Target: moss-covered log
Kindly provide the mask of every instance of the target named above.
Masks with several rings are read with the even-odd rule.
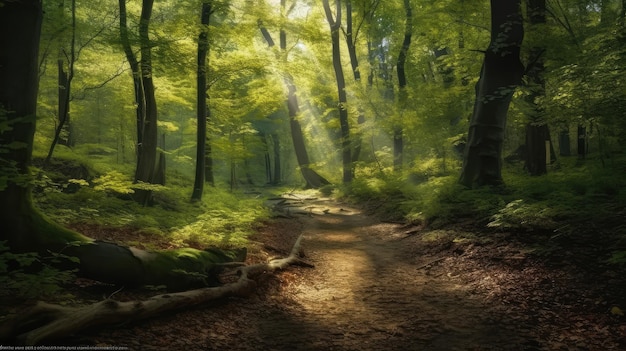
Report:
[[[246,296],[255,288],[256,284],[252,278],[264,272],[270,272],[283,269],[290,265],[301,263],[299,258],[301,235],[296,241],[289,256],[285,258],[273,260],[267,263],[242,267],[238,271],[239,278],[236,282],[218,287],[205,288],[175,293],[158,295],[142,301],[121,302],[109,299],[91,305],[76,307],[68,307],[40,302],[30,310],[0,325],[0,341],[30,345],[40,344],[45,341],[61,338],[87,328],[100,325],[125,323],[155,316],[164,312],[194,306],[212,300],[228,296]]]
[[[246,257],[246,249],[223,250],[215,248],[200,250],[187,248],[163,251],[146,251],[131,247],[121,246],[113,243],[98,241],[84,243],[74,246],[68,246],[62,253],[70,256],[77,257],[80,261],[77,267],[81,276],[100,281],[128,286],[153,285],[165,285],[169,291],[178,291],[195,288],[217,285],[217,276],[223,263],[236,261],[243,262]]]

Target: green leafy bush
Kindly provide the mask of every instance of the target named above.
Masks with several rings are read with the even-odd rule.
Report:
[[[43,257],[35,252],[19,253],[11,253],[5,242],[0,242],[0,297],[4,298],[13,298],[32,299],[52,296],[63,291],[62,285],[72,281],[75,277],[75,271],[71,270],[60,270],[54,267],[64,261],[77,262],[77,258],[55,253],[50,253],[50,256]]]

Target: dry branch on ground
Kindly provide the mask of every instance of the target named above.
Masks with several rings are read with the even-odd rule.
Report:
[[[175,293],[157,295],[141,301],[120,302],[112,299],[108,299],[86,306],[69,307],[40,302],[23,314],[3,323],[0,327],[0,340],[10,340],[20,344],[29,345],[35,345],[50,340],[57,339],[94,326],[132,322],[156,316],[164,312],[185,308],[228,296],[247,296],[255,289],[256,283],[252,278],[266,272],[272,272],[284,269],[290,265],[304,265],[299,257],[300,247],[302,236],[299,236],[288,257],[275,259],[265,263],[241,267],[237,270],[238,280],[232,283],[217,287],[204,288]]]

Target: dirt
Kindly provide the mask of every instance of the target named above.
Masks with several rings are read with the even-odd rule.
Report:
[[[262,276],[256,294],[246,298],[232,298],[130,325],[110,327],[84,332],[62,342],[71,344],[105,346],[123,346],[134,350],[626,350],[626,319],[619,312],[626,309],[624,297],[624,278],[620,271],[605,271],[592,277],[586,271],[550,264],[548,260],[537,257],[507,234],[495,234],[488,240],[482,240],[462,227],[433,230],[382,222],[353,208],[323,198],[301,202],[296,199],[281,209],[291,218],[279,218],[265,225],[252,239],[255,244],[250,250],[250,262],[258,262],[286,255],[300,233],[304,234],[303,259],[315,265],[311,268],[295,266],[277,274]]]

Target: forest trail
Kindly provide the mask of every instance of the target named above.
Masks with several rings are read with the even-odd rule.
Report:
[[[517,338],[499,316],[492,314],[482,301],[473,297],[464,285],[458,283],[445,274],[430,274],[428,262],[437,265],[443,258],[416,257],[410,246],[402,239],[405,235],[399,225],[380,222],[354,209],[323,199],[308,203],[299,211],[311,213],[303,219],[304,246],[307,257],[316,265],[315,269],[302,272],[302,276],[286,292],[297,306],[290,318],[279,316],[268,321],[263,333],[267,336],[262,349],[349,350],[488,350],[490,344],[495,350],[520,349],[520,345],[515,342]]]
[[[260,229],[251,239],[256,243],[248,255],[252,263],[286,255],[299,235],[304,234],[302,245],[305,260],[313,264],[316,268],[292,267],[280,273],[261,275],[257,291],[247,298],[232,298],[127,326],[96,330],[74,337],[73,343],[104,346],[123,346],[133,350],[439,350],[619,350],[626,346],[626,325],[623,318],[606,313],[609,293],[606,285],[570,275],[562,269],[549,269],[524,253],[507,239],[485,244],[452,240],[459,229],[445,231],[408,229],[398,224],[384,223],[355,209],[328,199],[310,199],[303,201],[293,198],[286,208],[290,218],[278,218]],[[138,298],[130,294],[127,299]]]

